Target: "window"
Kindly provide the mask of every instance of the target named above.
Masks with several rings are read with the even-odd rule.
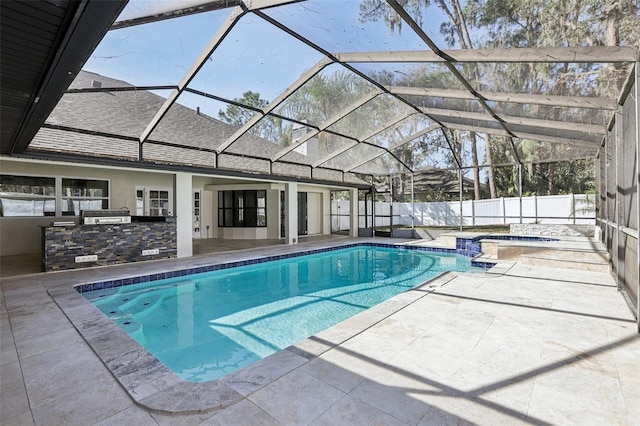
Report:
[[[62,178],[62,200],[61,207],[62,215],[68,215],[75,216],[79,215],[81,210],[95,210],[108,209],[109,201],[108,197],[109,193],[107,181],[97,180],[75,179]]]
[[[149,215],[152,216],[165,216],[165,217],[170,215],[170,211],[169,207],[170,203],[170,197],[169,190],[154,190],[148,190],[149,210]]]
[[[171,188],[153,187],[136,187],[136,215],[141,216],[162,216],[166,217],[171,216],[173,209],[173,191]]]
[[[266,227],[266,191],[252,191],[249,190],[245,191],[220,191],[218,194],[218,223],[220,227]]]
[[[74,178],[28,176],[0,175],[0,216],[7,217],[16,216],[27,217],[50,216],[78,216],[81,210],[109,209],[109,181],[105,180],[78,179]]]
[[[54,216],[56,212],[55,203],[55,178],[51,177],[43,177],[0,175],[0,207],[1,215],[6,217],[13,216]]]

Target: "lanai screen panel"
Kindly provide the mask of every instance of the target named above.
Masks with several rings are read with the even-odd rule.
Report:
[[[204,108],[197,106],[193,108],[193,104],[200,104],[201,97],[193,98],[189,92],[183,92],[169,109],[150,134],[148,139],[152,141],[159,141],[189,147],[203,148],[211,150],[215,150],[221,142],[229,138],[237,131],[236,127],[206,114]],[[256,113],[250,110],[244,111],[249,117]],[[183,123],[190,123],[185,127]]]
[[[464,85],[460,82],[446,65],[442,63],[425,63],[403,62],[404,55],[399,51],[394,62],[367,62],[367,54],[363,54],[361,62],[349,61],[349,56],[346,60],[348,64],[377,82],[382,85],[390,87],[394,86],[407,87],[450,89],[465,90]]]
[[[64,130],[48,128],[44,127],[38,132],[30,144],[30,150],[44,152],[52,152],[57,154],[64,153],[86,156],[98,156],[103,158],[116,159],[128,161],[137,160],[139,151],[139,144],[137,140],[129,139],[115,139],[112,137],[81,133]]]
[[[347,151],[325,162],[321,166],[340,170],[353,171],[352,169],[364,166],[372,160],[387,153],[384,149],[367,144],[357,144]],[[367,174],[372,172],[358,170],[359,172]]]
[[[394,97],[388,94],[381,94],[370,100],[345,116],[338,121],[326,129],[332,131],[360,140],[368,135],[371,131],[389,122],[400,114],[409,115],[413,110],[406,104]]]
[[[388,175],[402,173],[407,173],[406,167],[396,158],[392,155],[387,153],[375,159],[353,169],[353,172],[368,175]]]
[[[409,30],[398,32],[391,32],[384,21],[362,21],[360,13],[360,1],[346,0],[309,0],[263,10],[262,13],[284,25],[306,39],[316,44],[321,48],[330,53],[346,52],[354,52],[408,50],[424,50],[429,48],[416,34]]]
[[[562,53],[566,62],[518,63],[506,63],[478,64],[483,80],[473,83],[474,89],[510,93],[572,97],[618,98],[630,69],[629,65],[617,63],[607,63],[603,61],[607,56],[607,52],[597,51],[589,62],[575,62],[572,58],[571,52]],[[540,60],[546,58],[544,49],[540,49]],[[609,47],[610,52],[613,56],[617,47]],[[585,53],[582,56],[589,60],[589,53]]]
[[[417,170],[426,167],[432,167],[440,169],[458,169],[457,162],[451,150],[438,130],[414,139],[410,142],[391,151],[393,155],[401,159],[410,167],[414,170]]]
[[[533,140],[522,139],[514,141],[519,157],[523,163],[530,163],[560,161],[593,158],[597,155],[598,147],[596,146],[592,148],[555,143],[543,142]]]
[[[339,64],[333,64],[324,68],[296,90],[274,109],[274,113],[290,119],[310,124],[319,127],[326,123],[331,119],[340,120],[340,112],[344,111],[344,114],[351,112],[350,106],[359,104],[363,99],[378,92],[378,89],[364,79]]]
[[[193,80],[189,84],[189,88],[218,96],[230,100],[242,100],[245,93],[250,92],[257,94],[262,103],[248,105],[258,107],[267,105],[294,82],[308,69],[312,67],[321,59],[323,55],[255,14],[250,13],[241,17],[232,29],[232,34],[224,38],[216,49],[208,58]],[[294,58],[284,53],[289,51],[296,52]],[[210,114],[217,117],[217,110]]]
[[[304,143],[280,158],[284,161],[313,165],[325,165],[327,161],[333,158],[342,152],[358,143],[357,141],[335,134],[323,131],[317,134]]]
[[[385,148],[389,148],[402,141],[415,135],[421,134],[436,125],[436,124],[425,115],[419,113],[415,113],[386,128],[380,132],[365,140],[365,142],[371,143]]]
[[[468,112],[478,114],[486,114],[486,111],[478,101],[473,99],[465,99],[447,98],[436,96],[430,94],[428,95],[401,95],[401,97],[414,105],[418,106],[421,110],[427,114],[435,113],[440,110],[443,113],[460,115],[459,112]]]
[[[498,137],[492,137],[492,135],[486,133],[465,131],[459,131],[456,135],[457,142],[461,145],[459,156],[461,161],[462,167],[482,166],[486,166],[494,164],[511,164],[515,162],[514,152],[509,142],[506,138]],[[475,144],[476,152],[476,161],[473,157],[473,144]]]
[[[284,149],[288,147],[292,144],[293,138],[300,138],[315,131],[312,128],[277,117],[269,115],[264,117],[246,133],[239,138],[223,152],[268,159],[276,156]],[[310,147],[305,153],[305,149],[294,150],[288,160],[299,164],[310,164],[309,156],[315,154]]]
[[[92,71],[110,78],[123,80],[129,84],[138,86],[177,85],[181,80],[205,47],[215,32],[230,15],[232,9],[223,9],[142,24],[125,28],[114,29],[108,32],[82,69]],[[148,11],[150,6],[159,5],[167,5],[172,2],[130,1],[120,17],[128,16],[137,9]],[[201,31],[207,27],[210,31]]]
[[[431,165],[450,169],[580,158],[595,155],[632,62],[638,59],[623,48],[585,49],[585,44],[602,45],[601,33],[590,39],[535,38],[536,47],[523,40],[518,45],[505,44],[506,49],[483,49],[488,45],[470,19],[471,45],[460,45],[460,37],[442,34],[450,20],[435,1],[426,9],[424,2],[307,0],[298,2],[224,1],[199,1],[149,2],[132,0],[88,61],[83,72],[46,123],[51,126],[72,127],[106,137],[111,134],[134,144],[138,138],[145,162],[172,156],[176,164],[241,169],[242,159],[251,159],[256,164],[246,170],[300,176],[314,176],[310,168],[321,167],[344,172],[356,168],[364,173],[394,173]],[[75,115],[64,113],[70,105],[87,119],[72,120]],[[472,157],[471,132],[476,135],[477,162]],[[414,20],[422,30],[414,31],[410,21]],[[171,156],[168,148],[185,150]],[[199,152],[205,160],[194,161]]]
[[[584,124],[605,127],[610,117],[611,111],[602,109],[588,108],[581,108],[577,102],[575,102],[575,107],[544,105],[539,105],[532,103],[498,102],[489,102],[489,106],[500,116],[506,116],[528,118],[540,120],[550,120],[558,122],[566,122],[578,124]]]

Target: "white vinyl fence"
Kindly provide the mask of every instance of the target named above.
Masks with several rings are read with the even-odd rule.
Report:
[[[523,223],[562,224],[595,224],[595,204],[593,195],[579,194],[522,197],[522,213],[521,215],[520,197],[462,201],[418,203],[401,203],[375,202],[375,227],[387,227],[393,225],[412,225],[412,216],[414,226],[459,226],[461,222],[460,210],[462,206],[462,224],[466,226]],[[332,216],[332,232],[348,230],[350,208],[348,200],[333,200],[331,209]],[[365,226],[365,201],[360,201],[359,206],[359,228],[371,227],[372,219],[372,203],[368,201],[367,218]]]

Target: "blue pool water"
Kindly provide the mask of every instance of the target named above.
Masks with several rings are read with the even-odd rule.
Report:
[[[83,292],[90,301],[182,379],[195,382],[215,380],[304,339],[434,277],[444,271],[473,271],[470,258],[459,255],[374,246],[357,246],[326,252],[191,275]]]

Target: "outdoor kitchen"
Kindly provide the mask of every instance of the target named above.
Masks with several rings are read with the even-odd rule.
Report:
[[[130,211],[125,209],[102,210],[83,210],[80,215],[78,225],[73,221],[54,222],[49,226],[42,226],[42,268],[44,272],[117,264],[177,257],[176,217],[158,216],[131,216]]]

